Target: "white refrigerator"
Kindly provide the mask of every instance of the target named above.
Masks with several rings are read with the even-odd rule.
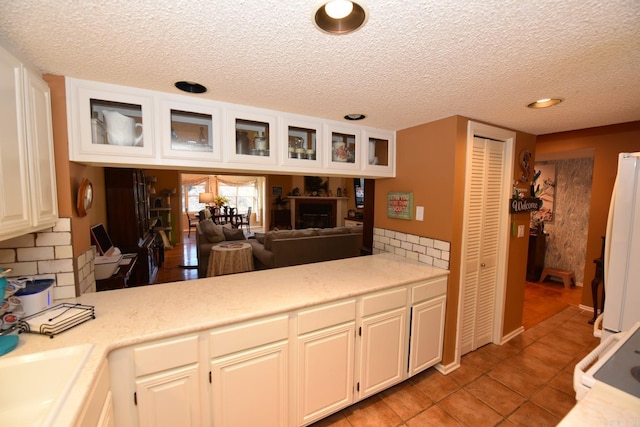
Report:
[[[617,173],[608,216],[604,258],[605,290],[605,304],[602,322],[602,339],[613,333],[629,330],[636,322],[640,321],[640,153],[620,153]]]

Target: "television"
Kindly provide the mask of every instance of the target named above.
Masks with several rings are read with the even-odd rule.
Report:
[[[364,208],[364,178],[354,178],[354,186],[355,204],[356,208],[360,209]]]
[[[91,227],[91,235],[93,243],[96,245],[99,252],[101,256],[111,256],[115,249],[111,239],[102,223],[96,225]]]

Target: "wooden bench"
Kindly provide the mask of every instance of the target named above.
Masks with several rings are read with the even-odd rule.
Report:
[[[565,288],[569,288],[575,285],[575,277],[573,271],[569,271],[553,268],[547,268],[545,267],[540,277],[539,283],[542,283],[549,276],[558,278],[562,279]]]

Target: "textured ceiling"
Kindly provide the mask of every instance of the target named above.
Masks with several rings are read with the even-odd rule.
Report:
[[[457,114],[530,133],[541,134],[640,120],[640,0],[401,0],[359,0],[369,15],[366,25],[354,33],[338,36],[321,33],[311,21],[319,2],[315,0],[156,1],[106,0],[5,0],[0,3],[0,43],[47,73],[172,92],[175,80],[194,80],[210,88],[201,97],[338,120],[348,113],[366,113],[363,125],[397,130]],[[526,109],[528,102],[547,97],[564,97],[564,104],[544,110]]]

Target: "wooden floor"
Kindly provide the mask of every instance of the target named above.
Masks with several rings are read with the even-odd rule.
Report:
[[[562,311],[569,306],[578,307],[581,301],[582,287],[565,288],[561,282],[553,281],[546,281],[542,283],[536,283],[526,282],[525,288],[524,301],[523,326],[528,329]],[[193,232],[189,238],[185,232],[184,239],[184,244],[175,245],[171,250],[165,250],[165,262],[158,272],[156,283],[162,283],[197,279],[197,260],[195,238]],[[189,266],[194,268],[184,268]]]

